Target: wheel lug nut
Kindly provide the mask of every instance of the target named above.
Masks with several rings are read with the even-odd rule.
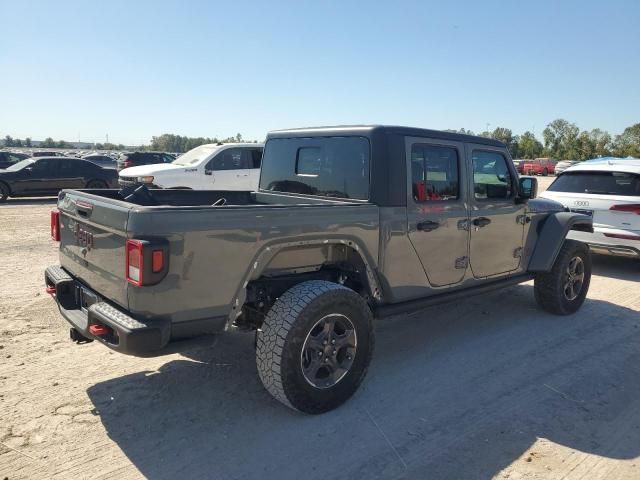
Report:
[[[351,355],[347,355],[347,360],[351,360],[352,358],[352,356]]]
[[[320,350],[318,353],[319,358],[320,356],[321,358],[323,354]]]
[[[325,363],[329,361],[329,357],[325,357],[325,361],[324,359]]]
[[[335,345],[336,344],[336,340],[334,339],[332,339],[331,342],[332,345]]]
[[[323,345],[327,345],[328,344],[327,340],[324,340],[323,343]]]
[[[332,354],[335,356],[337,353],[337,351],[335,350],[333,350]]]

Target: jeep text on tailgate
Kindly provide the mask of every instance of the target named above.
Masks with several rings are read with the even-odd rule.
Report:
[[[53,294],[76,342],[96,340],[117,351],[137,355],[153,354],[174,339],[235,329],[257,331],[256,357],[259,375],[266,389],[283,404],[306,413],[320,413],[339,406],[353,394],[365,376],[374,347],[373,319],[417,309],[535,279],[535,298],[544,309],[557,314],[573,313],[582,305],[589,287],[591,264],[588,248],[581,242],[565,240],[568,230],[592,231],[591,217],[566,211],[558,202],[536,198],[536,178],[519,178],[504,144],[491,139],[405,127],[363,126],[314,128],[271,132],[266,141],[258,191],[197,191],[148,189],[144,186],[96,192],[64,190],[51,217],[51,236],[60,243],[60,265],[45,270],[46,290]]]

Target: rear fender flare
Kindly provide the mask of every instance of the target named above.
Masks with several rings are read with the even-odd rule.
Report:
[[[374,263],[365,250],[355,241],[351,239],[338,238],[334,239],[314,239],[290,242],[277,243],[264,246],[256,255],[253,259],[248,271],[245,275],[234,297],[232,308],[229,315],[228,326],[242,313],[242,307],[246,300],[246,293],[249,282],[259,278],[269,263],[280,253],[285,249],[299,247],[335,245],[344,245],[354,250],[359,256],[365,266],[366,276],[371,295],[375,301],[379,302],[382,298],[382,290],[373,267]]]
[[[536,245],[528,267],[528,272],[547,272],[551,270],[569,231],[574,230],[593,232],[592,218],[586,215],[578,214],[570,212],[559,212],[551,214],[542,222],[538,236]]]

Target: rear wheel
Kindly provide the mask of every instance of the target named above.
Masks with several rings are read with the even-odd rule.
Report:
[[[98,189],[107,188],[107,186],[106,182],[99,180],[90,180],[86,186],[87,189]]]
[[[9,195],[9,189],[7,185],[3,183],[0,183],[0,202],[2,202],[6,201]]]
[[[589,288],[591,275],[591,258],[588,246],[580,242],[570,240],[566,240],[550,272],[543,272],[536,275],[534,285],[535,296],[539,305],[549,312],[560,315],[566,315],[576,312],[584,302]]]
[[[545,168],[542,173],[543,176],[548,176],[548,172],[549,173],[547,168]]]
[[[287,406],[305,413],[318,414],[334,409],[351,397],[364,378],[371,359],[374,346],[374,336],[371,311],[362,297],[355,292],[341,285],[325,281],[307,281],[292,287],[277,300],[267,315],[261,328],[258,332],[256,356],[259,375],[266,389],[278,400]]]

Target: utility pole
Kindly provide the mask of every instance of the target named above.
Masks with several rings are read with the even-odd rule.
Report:
[[[106,143],[109,143],[109,136],[107,132],[106,137]]]

